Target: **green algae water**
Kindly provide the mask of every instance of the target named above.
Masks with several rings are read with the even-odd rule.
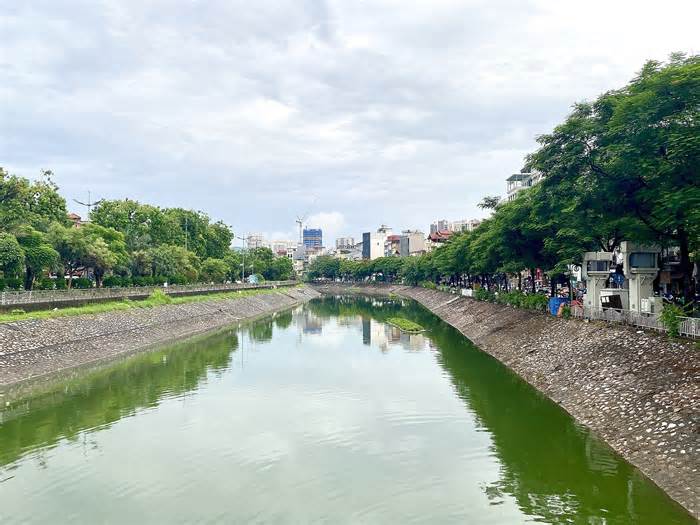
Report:
[[[693,519],[646,478],[507,369],[475,347],[461,335],[415,303],[364,298],[324,298],[276,316],[110,364],[94,370],[78,372],[24,398],[6,391],[7,405],[0,412],[0,523],[435,523],[514,524],[524,523],[665,524],[695,523]],[[384,322],[395,315],[411,319],[427,331],[410,335]]]

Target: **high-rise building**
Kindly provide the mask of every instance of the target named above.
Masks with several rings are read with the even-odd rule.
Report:
[[[335,244],[337,249],[350,249],[355,245],[355,241],[353,237],[339,237],[338,239],[337,237]]]
[[[448,231],[450,226],[450,222],[445,219],[441,219],[434,222],[430,225],[430,233],[436,233],[439,231]]]
[[[322,248],[323,244],[322,237],[322,230],[313,228],[305,228],[303,231],[303,243],[305,248],[318,249]]]
[[[264,238],[262,233],[253,233],[248,235],[246,240],[247,248],[252,249],[258,248],[266,246],[266,242]]]

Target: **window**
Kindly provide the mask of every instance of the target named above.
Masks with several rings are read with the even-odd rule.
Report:
[[[637,253],[630,253],[630,266],[640,268],[657,268],[656,259],[656,254],[647,252],[641,252]]]

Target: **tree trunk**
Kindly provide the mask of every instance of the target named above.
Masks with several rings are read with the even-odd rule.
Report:
[[[521,293],[522,292],[522,271],[518,272],[518,289]]]
[[[24,286],[25,290],[31,290],[32,288],[35,276],[34,272],[31,268],[27,266],[26,269],[25,275]]]
[[[531,282],[531,288],[532,293],[536,293],[535,273],[535,268],[530,268]]]
[[[684,228],[678,228],[678,236],[680,251],[680,266],[679,268],[682,274],[682,279],[684,304],[688,304],[693,300],[694,294],[694,288],[692,280],[692,264],[690,260],[689,249],[689,241],[688,234]]]

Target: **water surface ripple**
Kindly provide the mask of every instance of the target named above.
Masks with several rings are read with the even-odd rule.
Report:
[[[694,522],[680,507],[560,409],[420,306],[395,300],[323,298],[291,311],[244,326],[136,356],[70,378],[10,404],[0,411],[0,523],[444,523],[509,524],[513,523],[678,524]],[[383,321],[399,312],[429,329],[423,334],[407,335]]]

